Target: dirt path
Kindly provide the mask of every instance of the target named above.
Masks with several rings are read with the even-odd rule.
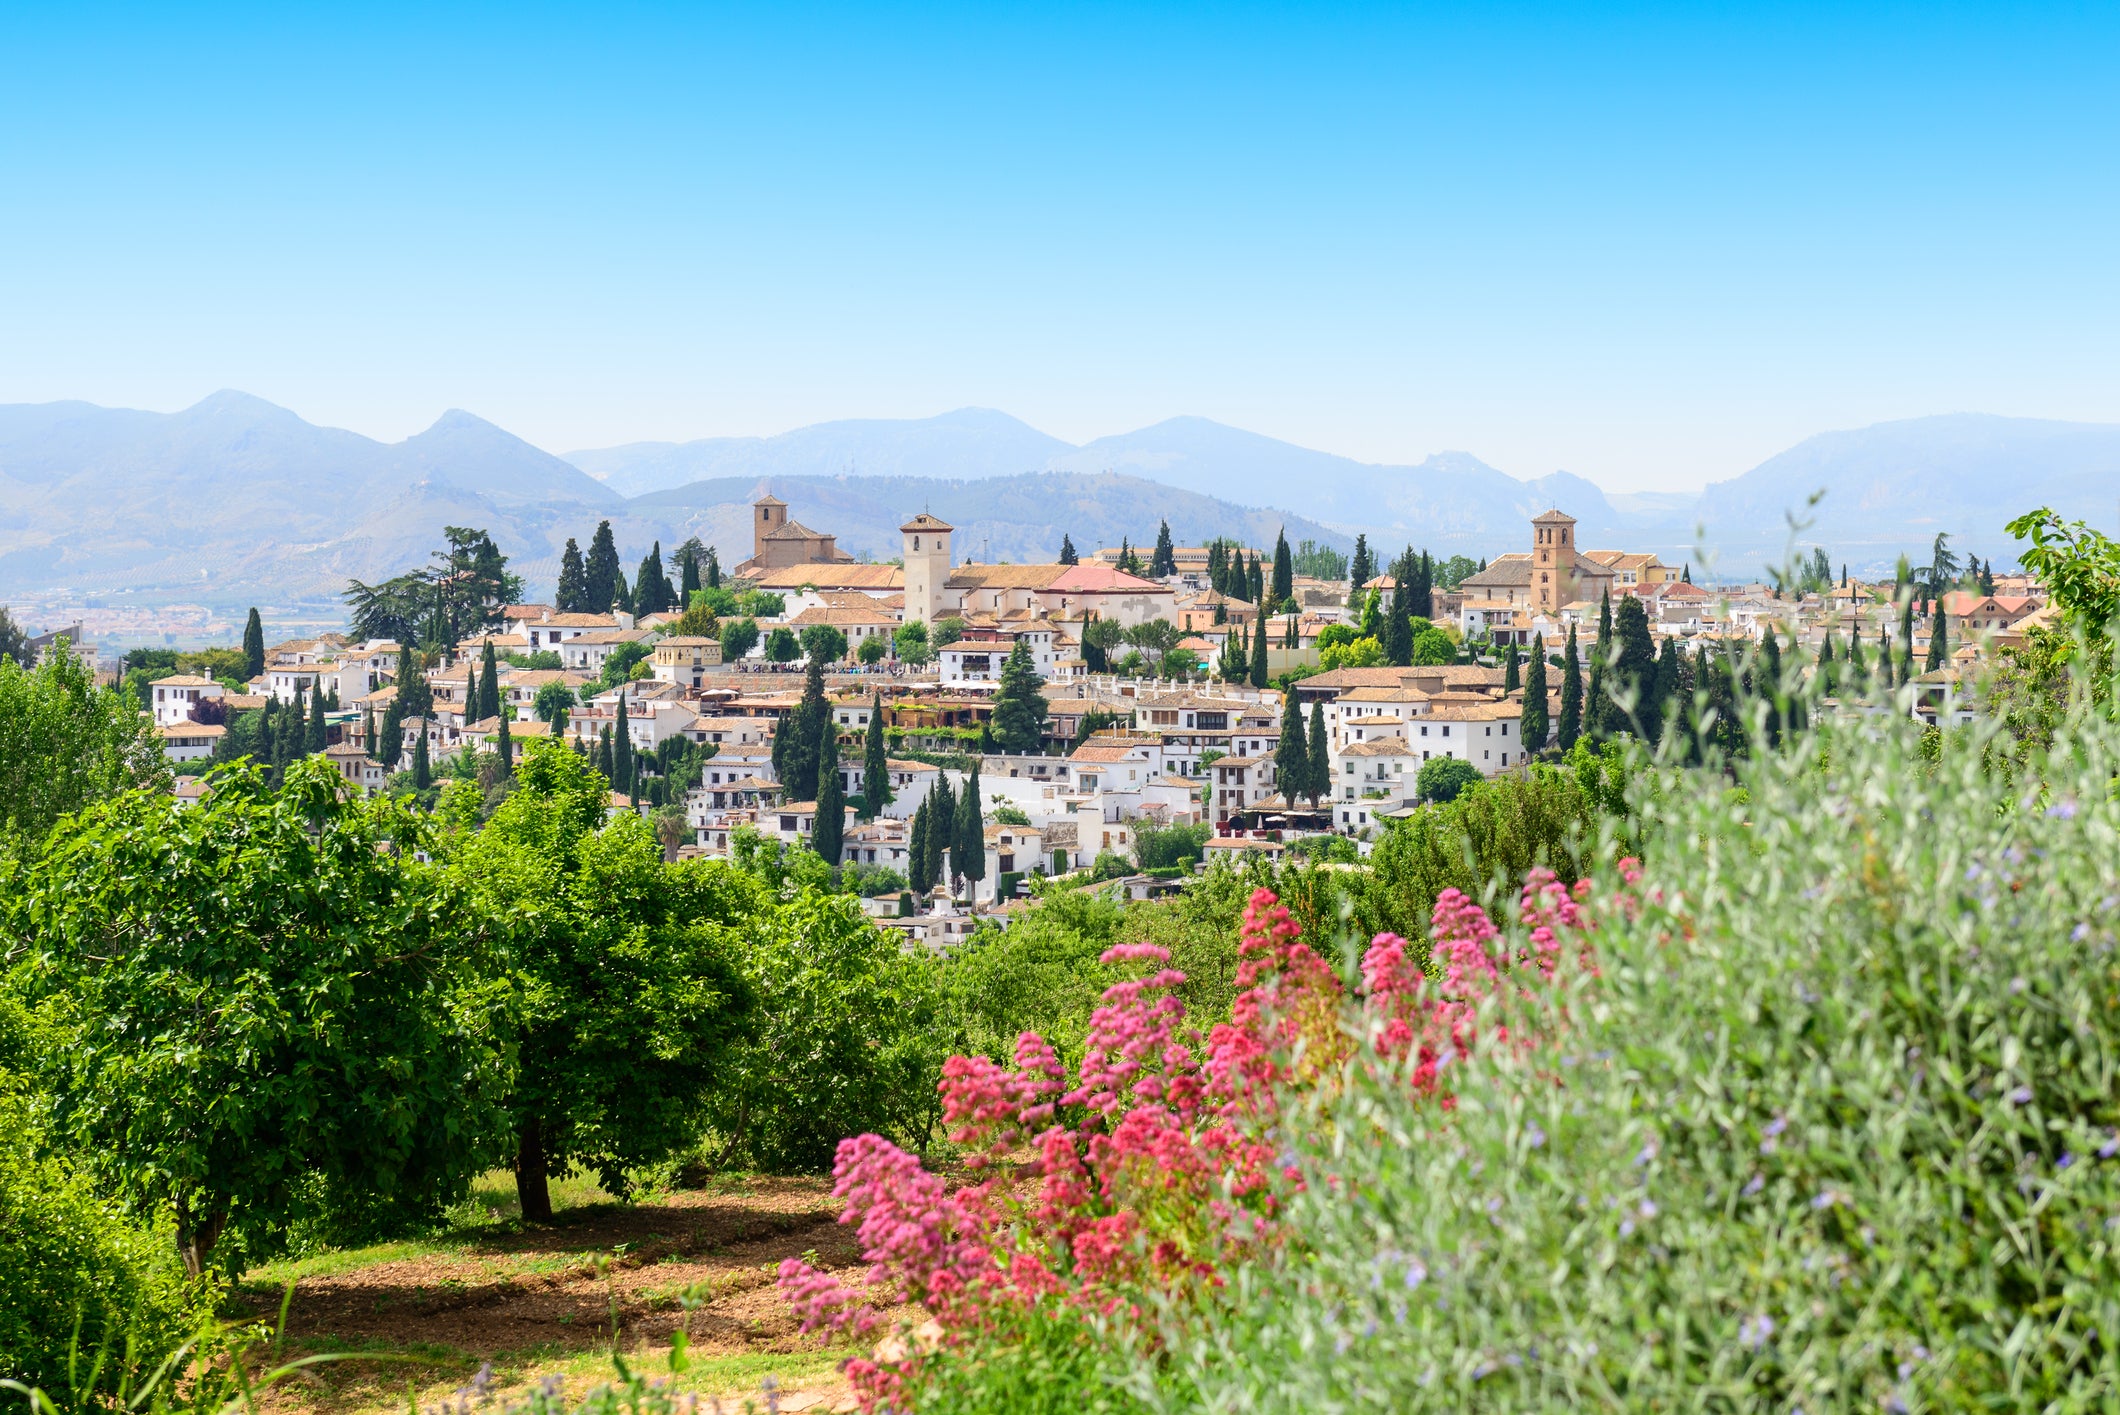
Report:
[[[582,1388],[609,1376],[615,1317],[618,1349],[662,1372],[672,1332],[685,1325],[695,1368],[680,1384],[703,1393],[758,1391],[765,1375],[776,1375],[782,1410],[831,1408],[844,1394],[833,1355],[801,1340],[773,1284],[781,1259],[807,1255],[822,1267],[850,1267],[859,1256],[824,1180],[754,1179],[709,1190],[676,1192],[635,1206],[601,1205],[562,1211],[554,1225],[502,1228],[453,1241],[390,1245],[366,1254],[329,1255],[290,1266],[296,1284],[286,1327],[290,1351],[388,1353],[394,1360],[339,1362],[283,1389],[282,1408],[337,1412],[406,1407],[408,1377],[425,1405],[444,1398],[484,1362],[491,1362],[500,1398],[551,1374]],[[268,1271],[242,1289],[234,1305],[268,1318],[276,1311],[285,1277]]]

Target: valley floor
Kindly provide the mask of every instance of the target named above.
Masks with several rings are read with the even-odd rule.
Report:
[[[764,1384],[771,1377],[780,1411],[851,1408],[836,1367],[846,1354],[800,1339],[774,1284],[781,1259],[808,1255],[818,1266],[849,1266],[859,1257],[850,1231],[838,1225],[828,1180],[730,1177],[621,1206],[582,1181],[555,1189],[556,1222],[527,1228],[514,1217],[512,1182],[501,1174],[481,1183],[473,1222],[435,1237],[325,1253],[266,1266],[246,1274],[228,1313],[272,1323],[292,1281],[283,1357],[331,1352],[355,1358],[318,1365],[280,1386],[269,1403],[280,1411],[340,1415],[407,1408],[409,1394],[423,1410],[454,1403],[483,1361],[493,1364],[491,1391],[500,1407],[516,1402],[540,1381],[555,1376],[576,1393],[612,1376],[613,1345],[636,1370],[667,1378],[672,1334],[683,1326],[689,1336],[691,1366],[675,1383],[701,1396],[700,1410],[765,1408]]]

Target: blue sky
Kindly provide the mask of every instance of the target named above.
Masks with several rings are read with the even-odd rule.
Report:
[[[764,433],[838,416],[921,416],[968,404],[999,407],[1075,442],[1189,412],[1372,461],[1461,447],[1519,476],[1568,468],[1616,489],[1682,489],[1736,473],[1813,431],[1960,409],[2120,422],[2119,11],[2111,7],[1006,7],[830,10],[647,7],[12,7],[0,11],[0,403],[70,398],[167,409],[237,386],[323,421],[394,439],[461,405],[554,450],[640,439]]]

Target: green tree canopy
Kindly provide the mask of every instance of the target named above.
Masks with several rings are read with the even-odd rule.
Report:
[[[1004,752],[1026,754],[1037,753],[1042,742],[1048,705],[1041,691],[1042,682],[1033,663],[1027,638],[1018,637],[1003,667],[993,702],[992,729],[997,743]]]
[[[114,689],[96,687],[90,667],[63,645],[46,652],[36,669],[24,670],[11,658],[0,657],[0,855],[12,848],[35,846],[58,818],[113,794],[137,787],[164,788],[170,773],[151,725],[130,700]]]
[[[517,765],[514,791],[450,863],[451,873],[495,935],[492,947],[512,988],[517,1075],[504,1100],[523,1215],[534,1222],[551,1217],[547,1178],[589,1167],[614,1194],[627,1192],[628,1171],[664,1158],[693,1142],[728,1048],[744,1027],[750,999],[737,962],[767,901],[758,882],[723,864],[696,860],[668,866],[651,827],[631,812],[605,823],[605,782],[580,756],[553,743],[531,743]]]

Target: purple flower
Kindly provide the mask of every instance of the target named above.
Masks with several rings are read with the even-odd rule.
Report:
[[[2010,1092],[2008,1097],[2012,1103],[2019,1105],[2028,1104],[2033,1098],[2033,1090],[2027,1086],[2019,1086]]]

